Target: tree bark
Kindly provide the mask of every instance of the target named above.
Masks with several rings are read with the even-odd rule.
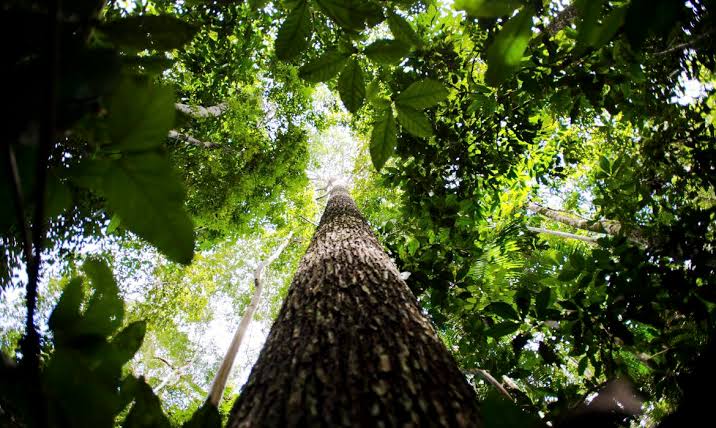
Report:
[[[212,106],[207,107],[184,104],[180,103],[176,103],[175,106],[176,110],[194,118],[200,118],[217,117],[221,115],[228,110],[228,103],[222,103]]]
[[[580,235],[554,230],[534,227],[529,227],[528,225],[527,230],[532,232],[546,234],[563,238],[579,240],[591,243],[596,245],[598,238],[596,237]]]
[[[342,426],[391,427],[395,426],[480,427],[476,394],[445,347],[391,260],[383,250],[345,188],[338,186],[331,190],[328,203],[319,226],[291,284],[285,301],[249,378],[231,412],[228,427],[267,427]]]
[[[236,356],[249,325],[258,307],[263,286],[262,276],[265,268],[275,261],[289,244],[294,232],[292,230],[282,243],[266,260],[259,262],[254,271],[254,282],[255,286],[253,296],[245,312],[233,337],[229,347],[212,384],[207,400],[211,404],[217,407],[221,399]]]

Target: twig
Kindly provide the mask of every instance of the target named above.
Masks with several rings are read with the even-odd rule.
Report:
[[[315,226],[318,227],[318,224],[311,220],[301,215],[298,215],[298,217],[302,220]]]
[[[479,375],[489,383],[495,387],[501,394],[510,400],[514,401],[513,397],[509,393],[502,385],[502,384],[493,377],[490,373],[483,369],[475,369],[466,372],[466,374]]]
[[[673,52],[679,50],[695,45],[703,39],[713,34],[715,30],[711,30],[702,34],[687,42],[682,43],[669,48],[665,50],[659,52],[655,52],[654,55],[659,56],[668,54]]]
[[[527,226],[527,230],[536,233],[542,233],[564,238],[579,240],[590,243],[595,244],[599,238],[574,234],[569,233],[560,231],[541,228]]]

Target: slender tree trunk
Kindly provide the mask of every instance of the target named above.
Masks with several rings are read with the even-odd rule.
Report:
[[[254,270],[254,282],[255,286],[252,298],[241,320],[214,380],[208,397],[206,401],[217,407],[222,397],[227,380],[244,336],[259,304],[263,286],[263,275],[264,269],[276,260],[288,245],[293,235],[293,231],[291,231],[286,238],[276,250],[265,260],[260,262]]]
[[[328,203],[319,226],[294,278],[283,306],[247,382],[233,407],[228,427],[333,427],[337,426],[390,427],[396,426],[481,427],[475,393],[443,344],[389,257],[383,250],[345,188],[338,186],[331,190]]]

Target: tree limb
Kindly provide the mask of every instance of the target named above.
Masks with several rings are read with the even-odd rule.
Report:
[[[573,234],[565,232],[554,230],[528,226],[527,229],[528,230],[535,233],[541,233],[568,239],[574,239],[595,244],[599,238],[595,237]]]
[[[514,401],[513,397],[509,393],[502,385],[502,384],[493,377],[490,373],[483,369],[476,369],[470,370],[465,372],[465,374],[478,375],[492,385],[504,396],[510,400]]]
[[[176,103],[175,106],[176,110],[194,118],[199,118],[218,117],[225,113],[228,109],[228,103],[224,102],[213,106],[206,107],[184,104],[180,103]]]
[[[293,230],[288,235],[275,251],[265,260],[260,262],[254,270],[254,277],[255,289],[251,301],[246,310],[232,339],[232,340],[213,382],[207,400],[207,402],[217,407],[221,399],[230,373],[243,338],[256,311],[260,300],[263,283],[262,282],[262,277],[264,269],[277,259],[290,242],[293,235]]]
[[[170,138],[179,141],[181,141],[194,146],[204,148],[216,148],[221,146],[217,143],[209,142],[204,142],[197,139],[187,134],[181,133],[175,130],[170,130],[168,136]]]

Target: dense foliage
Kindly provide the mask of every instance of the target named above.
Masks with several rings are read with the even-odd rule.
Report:
[[[3,359],[0,422],[15,426],[161,426],[220,422],[216,408],[200,406],[217,358],[198,358],[208,350],[194,348],[185,325],[198,325],[194,337],[207,332],[219,299],[239,314],[249,301],[240,276],[291,229],[306,242],[317,207],[307,168],[315,166],[308,139],[338,125],[352,130],[359,153],[351,175],[356,199],[457,359],[480,393],[487,426],[568,425],[590,411],[597,426],[680,424],[695,405],[693,376],[714,376],[703,363],[716,323],[716,180],[714,4],[712,0],[515,0],[397,1],[313,0],[228,2],[220,1],[65,1],[4,1],[0,10],[6,92],[1,159],[5,173],[0,188],[6,207],[0,217],[2,295],[24,283],[27,315],[0,311],[2,319],[22,317],[26,325],[2,330]],[[283,260],[265,317],[271,318],[304,245],[294,245]],[[335,92],[341,104],[317,103],[316,83]],[[47,279],[49,261],[60,264],[66,279]],[[87,245],[101,247],[102,258],[84,256]],[[498,382],[504,397],[493,396]]]

